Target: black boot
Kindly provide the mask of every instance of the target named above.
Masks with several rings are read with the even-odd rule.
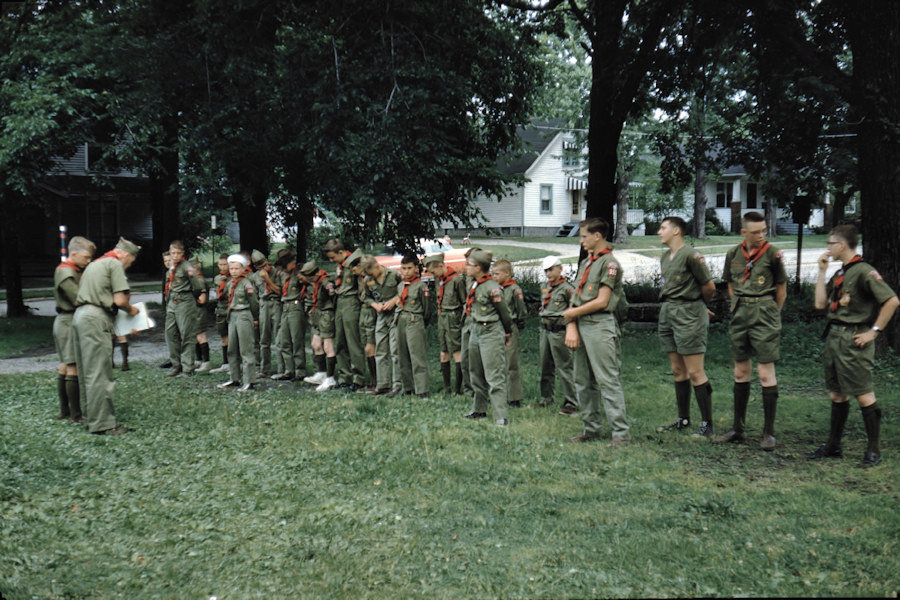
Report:
[[[125,341],[127,342],[120,343],[120,349],[122,357],[122,362],[121,371],[129,371],[130,367],[128,362],[129,350],[129,342]]]
[[[451,381],[450,362],[441,362],[440,365],[443,383],[443,391],[445,394],[449,394],[451,390]]]

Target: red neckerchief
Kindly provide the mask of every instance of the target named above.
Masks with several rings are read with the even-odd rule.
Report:
[[[336,281],[336,288],[339,288],[341,286],[343,270],[343,265],[346,260],[347,256],[345,256],[343,260],[338,264],[338,271]]]
[[[170,288],[173,282],[176,269],[183,261],[183,259],[176,263],[170,268],[169,275],[166,281],[164,288],[164,295],[168,296]]]
[[[560,278],[553,282],[549,283],[550,287],[548,289],[547,293],[544,298],[542,304],[542,309],[546,309],[547,305],[548,305],[551,298],[553,288],[565,281],[564,277],[560,277]]]
[[[408,299],[408,293],[410,286],[420,281],[420,275],[416,275],[411,279],[403,279],[408,284],[404,286],[400,296],[400,305],[404,307]]]
[[[306,298],[307,294],[307,285],[309,284],[304,284],[301,288],[299,298],[300,300],[304,300]]]
[[[744,275],[741,283],[745,282],[750,276],[750,271],[756,262],[765,252],[769,248],[770,244],[766,241],[758,248],[751,253],[748,252],[746,248],[746,240],[740,244],[741,251],[746,261]]]
[[[57,268],[57,269],[66,268],[70,268],[74,270],[79,273],[81,273],[83,269],[73,262],[70,258],[66,258],[65,260],[61,261]]]
[[[512,277],[502,284],[501,285],[500,283],[501,287],[505,288],[516,284],[516,282]]]
[[[116,250],[111,250],[106,253],[100,257],[101,259],[106,258],[113,258],[117,260],[118,260],[118,256],[115,251]]]
[[[854,264],[862,262],[862,257],[856,255],[845,265],[838,271],[832,295],[833,300],[830,304],[830,312],[837,312],[839,304],[838,301],[841,296],[842,284],[843,286],[845,272]]]
[[[579,282],[576,292],[579,296],[580,295],[586,282],[593,263],[602,256],[606,254],[609,254],[613,251],[608,246],[595,255],[589,255],[588,258],[589,262]]]
[[[317,278],[314,284],[312,299],[312,307],[309,314],[311,314],[315,311],[318,305],[318,296],[320,288],[321,283],[327,276],[327,272],[320,270],[318,274]]]
[[[488,274],[476,280],[467,294],[465,311],[467,315],[471,315],[471,308],[474,302],[475,297],[475,293],[477,286],[493,278]]]
[[[270,274],[270,269],[264,268],[259,270],[261,279],[263,279],[267,293],[275,293],[280,290],[271,283],[271,278],[263,275],[263,273]]]
[[[287,294],[291,281],[294,276],[294,272],[296,264],[292,262],[288,265],[287,274],[287,278],[282,288],[281,292],[281,296],[285,296]]]
[[[229,294],[228,303],[227,307],[230,309],[235,293],[237,287],[240,282],[247,278],[242,275],[234,281]]]
[[[228,277],[223,277],[218,286],[217,291],[217,298],[221,298],[228,282],[230,278],[230,274]]]
[[[442,300],[444,295],[445,287],[451,280],[459,274],[459,273],[452,268],[453,267],[448,267],[444,277],[440,279],[440,284],[437,304],[438,306],[438,313],[442,312],[441,311]]]

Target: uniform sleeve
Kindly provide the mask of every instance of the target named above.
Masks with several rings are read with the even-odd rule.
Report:
[[[783,258],[783,253],[781,250],[775,249],[772,256],[771,267],[774,283],[779,284],[786,283],[788,280]]]
[[[110,277],[111,289],[113,293],[126,292],[130,292],[130,287],[125,274],[124,265],[118,260],[112,259],[108,261],[110,264]]]
[[[701,252],[695,252],[686,260],[686,265],[698,283],[701,287],[711,280],[710,274],[706,264],[705,258]]]
[[[882,277],[878,271],[874,269],[870,269],[862,278],[868,290],[878,303],[879,305],[883,305],[887,301],[896,295],[890,287],[884,282]]]
[[[598,284],[602,286],[604,285],[614,290],[621,271],[621,267],[617,260],[613,259],[609,259],[605,264],[599,278]]]
[[[69,276],[60,282],[57,287],[64,298],[74,306],[76,304],[76,300],[78,293],[78,284],[76,281],[74,276]]]
[[[727,252],[725,259],[723,270],[722,280],[729,283],[733,281],[731,270],[731,266],[734,261],[737,249],[733,248]]]
[[[497,311],[504,329],[507,334],[511,333],[513,325],[509,309],[503,299],[499,286],[490,291],[491,299],[494,306]]]
[[[525,320],[527,313],[527,307],[524,301],[524,296],[523,291],[520,286],[516,286],[513,295],[513,303],[515,307],[515,312],[517,316],[516,320],[516,324],[520,331],[525,328]]]
[[[188,265],[185,269],[186,274],[187,274],[192,291],[196,297],[205,292],[205,284],[199,272],[192,266]]]
[[[259,303],[258,296],[252,284],[248,284],[246,288],[246,292],[248,297],[248,302],[254,321],[259,320]]]
[[[431,296],[430,290],[428,284],[422,281],[422,291],[423,315],[424,320],[426,325],[430,324],[436,311],[435,312],[434,300]]]

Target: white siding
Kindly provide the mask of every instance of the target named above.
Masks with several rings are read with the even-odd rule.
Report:
[[[472,203],[482,211],[482,220],[481,224],[485,227],[509,227],[522,228],[522,188],[518,186],[510,189],[500,201],[480,195]],[[446,221],[441,224],[441,229],[449,229],[457,227],[452,223]]]
[[[526,172],[525,176],[530,180],[525,186],[525,227],[558,227],[572,220],[571,194],[566,190],[567,176],[562,163],[562,151],[563,135],[557,135],[541,155]],[[542,184],[547,185],[552,185],[552,200],[551,213],[547,214],[540,212],[540,192]]]
[[[73,154],[68,157],[55,157],[56,164],[50,172],[54,175],[81,175],[86,176],[90,174],[87,171],[87,158],[88,144],[84,143],[79,145]],[[104,175],[120,177],[138,177],[137,173],[132,170],[123,170],[116,173],[104,173]],[[123,147],[129,142],[120,142],[118,146]]]

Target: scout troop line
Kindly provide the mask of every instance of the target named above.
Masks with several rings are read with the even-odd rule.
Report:
[[[259,378],[304,381],[321,393],[336,388],[376,395],[428,395],[426,327],[436,321],[444,392],[472,397],[468,419],[493,418],[497,426],[509,426],[509,408],[523,404],[518,340],[527,312],[522,291],[513,278],[511,264],[475,247],[467,252],[465,273],[455,271],[440,254],[427,256],[421,266],[416,255],[403,256],[399,273],[335,239],[325,244],[324,256],[338,268],[332,276],[312,260],[298,265],[292,251],[280,250],[273,265],[259,251],[220,256],[218,277],[208,286],[197,263],[185,261],[182,243],[173,242],[164,257],[167,269],[164,290],[167,341],[173,377],[187,377],[199,372],[228,372],[229,379],[217,387],[251,391]],[[704,370],[710,303],[716,290],[703,256],[684,242],[685,222],[677,216],[664,219],[658,234],[667,251],[661,258],[659,341],[671,362],[677,419],[656,429],[659,433],[691,429],[691,391],[699,408],[700,422],[693,434],[723,443],[743,441],[754,354],[763,397],[764,425],[758,446],[770,452],[776,445],[774,426],[778,393],[774,363],[779,359],[780,313],[787,291],[782,253],[766,242],[765,218],[760,213],[747,213],[742,220],[743,241],[727,253],[723,277],[733,303],[729,331],[734,369],[732,428],[716,438],[713,426],[712,387]],[[564,278],[558,257],[547,257],[541,266],[547,278],[540,305],[541,407],[554,404],[555,379],[559,377],[563,400],[559,414],[581,417],[584,429],[572,442],[588,442],[602,438],[601,406],[610,429],[610,448],[630,443],[621,372],[621,324],[627,312],[622,269],[607,241],[610,226],[600,218],[579,223],[580,243],[587,253],[572,284]],[[874,339],[887,325],[900,302],[878,273],[855,253],[859,235],[852,226],[838,226],[829,234],[828,249],[819,259],[814,305],[826,311],[824,367],[832,404],[829,441],[807,455],[810,460],[842,456],[841,441],[852,395],[860,405],[868,440],[862,466],[878,465],[881,412],[873,392]],[[54,279],[58,316],[53,329],[60,357],[59,378],[60,417],[82,423],[80,397],[86,398],[85,425],[92,434],[117,434],[126,432],[115,420],[112,403],[112,318],[118,309],[134,314],[124,273],[139,249],[126,240],[96,261],[92,242],[76,236],[69,244],[70,258],[59,265]],[[212,370],[205,330],[210,287],[216,290],[215,326],[222,340],[223,365]],[[830,260],[840,261],[843,267],[826,283],[825,274]],[[421,278],[422,268],[434,278],[435,295]],[[307,331],[314,374],[307,376]]]

